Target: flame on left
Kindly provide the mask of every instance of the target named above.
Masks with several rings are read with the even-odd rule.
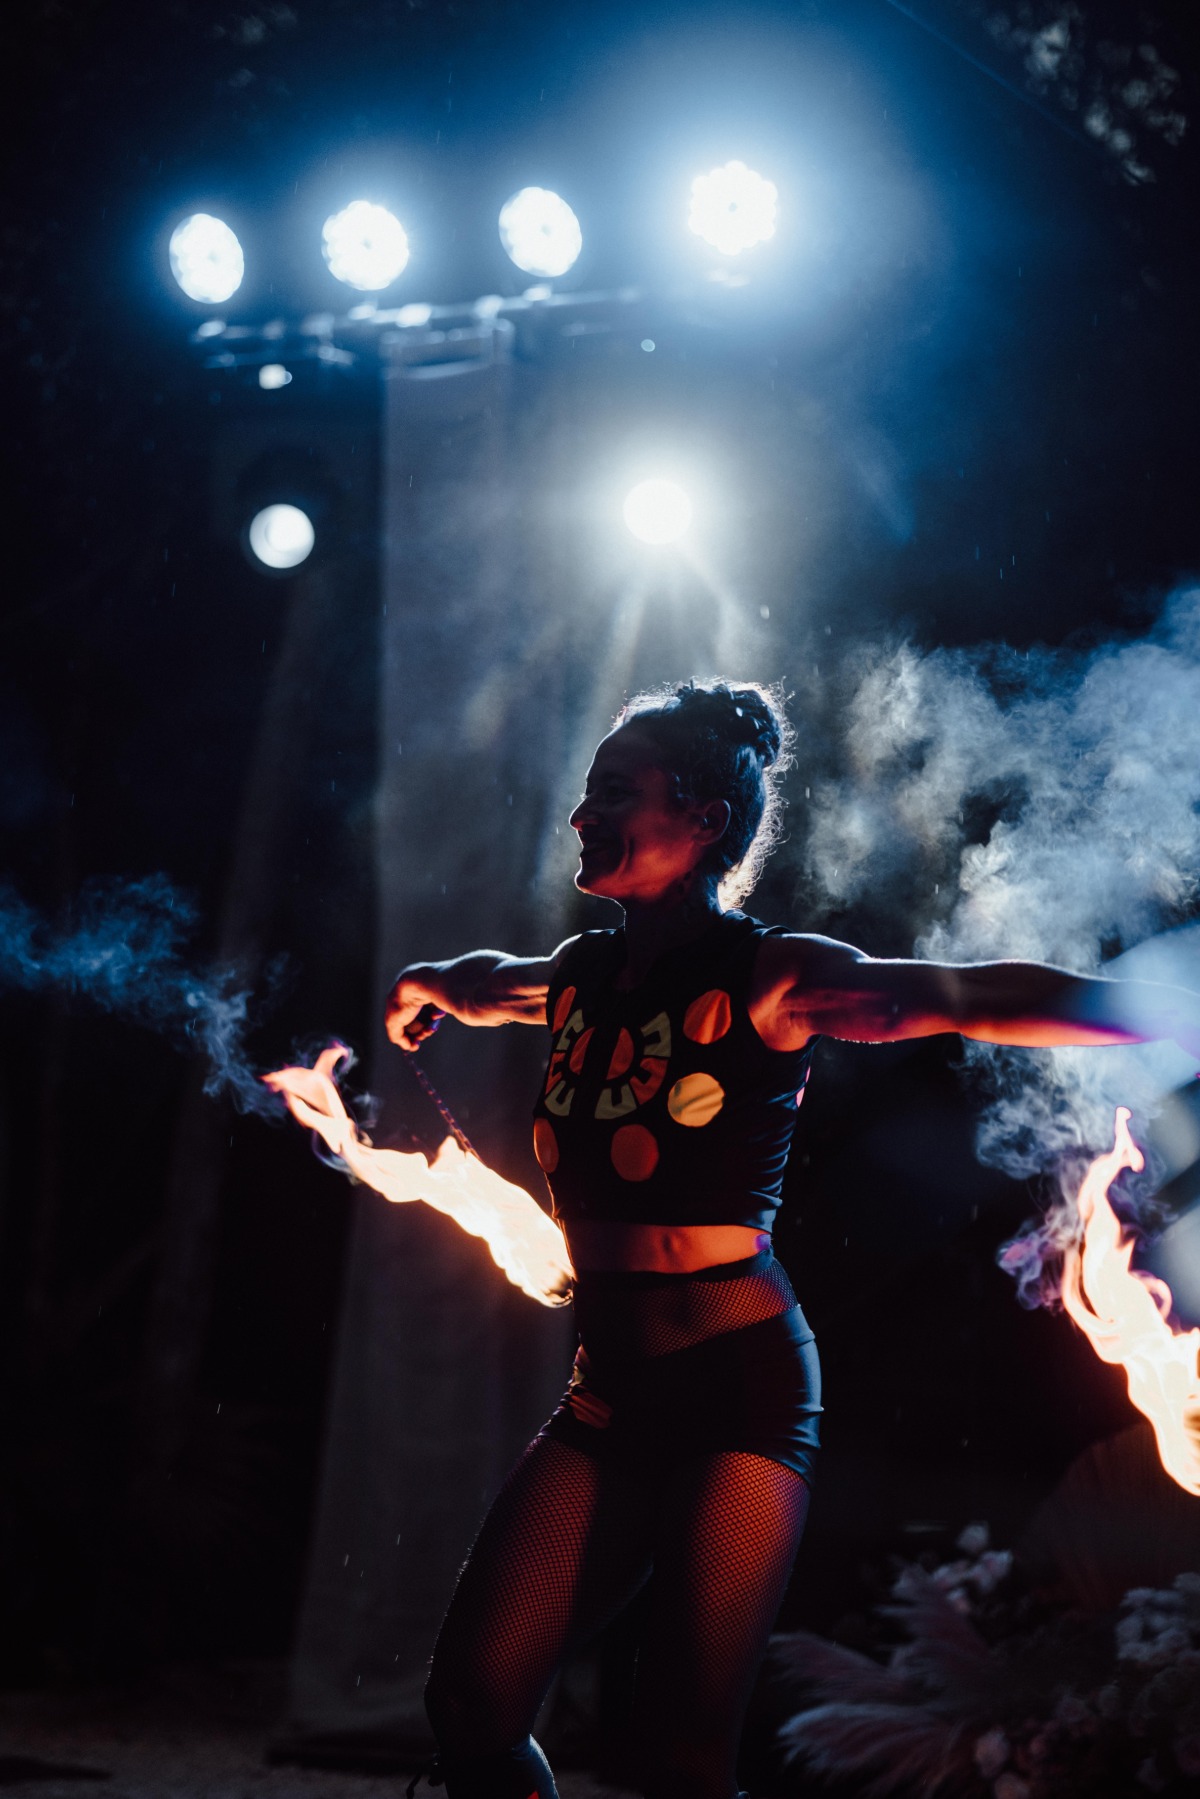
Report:
[[[351,1175],[395,1203],[422,1201],[453,1218],[467,1233],[483,1238],[493,1258],[511,1282],[541,1304],[552,1307],[568,1304],[573,1273],[560,1229],[527,1192],[502,1178],[448,1135],[430,1161],[422,1154],[375,1148],[347,1112],[333,1077],[336,1069],[351,1053],[339,1043],[321,1052],[312,1068],[288,1067],[263,1076],[266,1085],[282,1096],[295,1119],[318,1134]]]
[[[1129,1110],[1117,1109],[1114,1148],[1091,1163],[1077,1197],[1082,1239],[1068,1246],[1064,1261],[1061,1290],[1064,1308],[1087,1336],[1098,1357],[1125,1370],[1130,1399],[1153,1425],[1160,1459],[1166,1472],[1189,1493],[1200,1497],[1200,1329],[1173,1331],[1168,1321],[1173,1302],[1169,1286],[1157,1277],[1130,1267],[1135,1242],[1124,1231],[1109,1201],[1109,1185],[1125,1167],[1140,1171],[1145,1161],[1128,1130]]]

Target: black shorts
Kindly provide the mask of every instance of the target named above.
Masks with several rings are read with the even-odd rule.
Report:
[[[796,1303],[763,1320],[719,1331],[668,1353],[626,1358],[613,1353],[611,1343],[602,1359],[581,1342],[570,1386],[540,1434],[576,1447],[599,1461],[627,1460],[641,1467],[722,1450],[756,1454],[793,1469],[811,1484],[819,1438],[821,1382],[815,1339]],[[648,1277],[660,1284],[719,1280],[762,1265],[770,1256],[685,1276]],[[614,1290],[647,1276],[600,1276]]]

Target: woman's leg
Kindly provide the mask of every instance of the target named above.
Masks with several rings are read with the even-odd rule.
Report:
[[[661,1491],[650,1607],[638,1668],[635,1719],[636,1752],[646,1799],[735,1799],[737,1742],[753,1683],[785,1590],[807,1516],[809,1492],[805,1479],[790,1469],[758,1455],[728,1450],[687,1461],[666,1477]]]
[[[451,1799],[522,1799],[554,1789],[529,1733],[558,1664],[567,1648],[595,1633],[641,1586],[649,1570],[653,1524],[652,1496],[647,1488],[622,1470],[603,1466],[569,1445],[543,1436],[530,1446],[495,1500],[461,1575],[435,1648],[425,1699]]]

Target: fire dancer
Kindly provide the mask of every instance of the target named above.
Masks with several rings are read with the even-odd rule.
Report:
[[[534,1144],[575,1271],[573,1297],[581,1344],[568,1392],[498,1494],[463,1570],[434,1651],[426,1698],[449,1799],[548,1799],[556,1789],[531,1729],[559,1660],[618,1611],[654,1571],[637,1678],[634,1730],[642,1787],[649,1799],[733,1799],[738,1737],[748,1696],[805,1527],[821,1411],[817,1351],[787,1276],[771,1254],[771,1230],[796,1113],[818,1035],[881,1043],[946,1032],[1013,1045],[1111,1044],[1167,1035],[1200,1050],[1200,998],[1165,987],[1082,977],[1044,965],[1007,962],[961,966],[875,958],[827,938],[767,928],[738,910],[779,834],[779,780],[791,737],[776,693],[717,683],[635,698],[598,748],[571,823],[581,841],[576,887],[622,906],[622,927],[582,933],[542,960],[485,951],[403,970],[387,1001],[388,1034],[413,1052],[447,1015],[469,1025],[550,1024],[549,1070],[534,1113]]]

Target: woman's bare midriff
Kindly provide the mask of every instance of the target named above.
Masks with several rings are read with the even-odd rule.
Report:
[[[688,1273],[750,1257],[771,1246],[771,1234],[759,1228],[731,1225],[670,1226],[603,1220],[576,1220],[563,1227],[572,1266],[578,1271],[646,1271],[668,1273]]]

